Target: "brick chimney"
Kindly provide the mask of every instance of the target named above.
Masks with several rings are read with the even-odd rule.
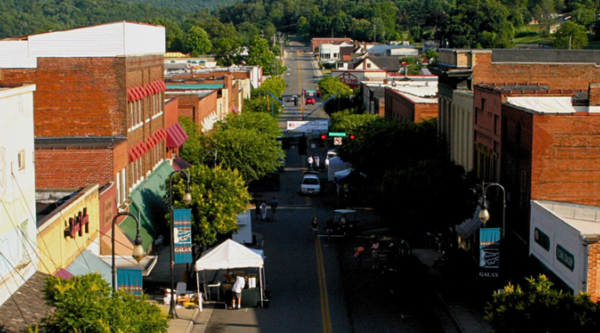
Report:
[[[590,83],[589,86],[588,94],[589,106],[600,106],[600,83]]]

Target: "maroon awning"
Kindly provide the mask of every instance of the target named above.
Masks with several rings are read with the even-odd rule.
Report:
[[[167,129],[167,148],[176,148],[181,146],[188,139],[188,135],[179,123],[174,123],[171,127]]]
[[[65,269],[60,269],[56,274],[55,272],[54,276],[57,277],[65,279],[68,279],[74,277],[74,275],[66,270]]]
[[[232,109],[233,113],[238,114],[240,113],[239,109],[234,105],[233,104]]]

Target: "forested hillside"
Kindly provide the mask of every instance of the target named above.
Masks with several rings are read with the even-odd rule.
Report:
[[[201,9],[205,9],[214,10],[223,7],[230,6],[234,4],[240,0],[122,0],[122,1],[141,4],[148,4],[155,7],[160,8],[170,8],[189,11],[195,11]]]
[[[63,30],[73,28],[125,20],[143,22],[147,22],[152,19],[167,18],[178,21],[187,19],[187,12],[171,9],[158,9],[146,4],[139,4],[127,3],[115,0],[0,0],[0,38],[20,36],[44,32],[51,30]]]
[[[302,36],[307,40],[316,36],[350,37],[356,40],[384,42],[392,40],[406,40],[417,42],[426,39],[440,40],[443,46],[461,48],[512,48],[515,36],[532,33],[550,37],[550,28],[561,21],[560,14],[571,19],[567,29],[559,34],[567,43],[554,43],[560,47],[569,47],[569,41],[588,38],[587,31],[600,29],[600,24],[595,24],[600,2],[588,0],[329,0],[244,0],[228,7],[224,5],[236,0],[219,0],[220,7],[214,10],[186,10],[214,4],[211,0],[193,2],[187,0],[0,0],[0,37],[17,36],[55,30],[60,30],[123,20],[146,22],[167,26],[167,50],[195,53],[208,52],[216,54],[222,65],[235,63],[237,51],[241,46],[248,46],[255,36],[260,35],[271,44],[271,38],[278,32]],[[538,22],[533,33],[525,26],[534,20]]]

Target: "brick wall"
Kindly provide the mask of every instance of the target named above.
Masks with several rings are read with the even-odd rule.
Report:
[[[596,206],[600,206],[600,116],[577,115],[534,115],[533,135],[531,199],[549,200]]]
[[[85,186],[87,184],[105,184],[115,180],[112,149],[39,149],[35,151],[36,165],[36,188],[73,188]]]
[[[534,82],[546,85],[550,85],[552,89],[588,89],[590,83],[600,81],[600,68],[594,64],[570,63],[491,63],[492,53],[487,54],[477,54],[477,62],[473,69],[473,83],[492,82]]]
[[[529,232],[530,214],[532,157],[533,141],[533,115],[508,105],[502,105],[502,152],[501,161],[500,182],[505,188],[509,201],[506,208],[508,218],[506,219],[508,228],[514,230],[524,239],[529,239]]]
[[[59,269],[68,267],[82,251],[88,247],[92,242],[98,238],[99,232],[99,202],[98,185],[93,185],[81,190],[76,199],[71,203],[65,206],[60,214],[56,214],[48,218],[38,229],[37,243],[39,248],[40,258],[39,271],[46,274],[55,274]],[[77,216],[79,212],[82,212],[85,207],[89,218],[89,233],[82,232],[82,236],[76,234],[74,238],[64,236],[64,230],[68,227],[69,218]]]
[[[178,98],[170,98],[165,104],[165,128],[169,128],[170,127],[174,124],[178,122],[179,110],[179,102]]]
[[[600,273],[599,275],[600,267],[600,243],[595,243],[593,244],[588,244],[588,260],[587,283],[587,292],[590,294],[593,301],[596,302],[600,299]]]
[[[438,103],[422,103],[416,102],[396,91],[387,87],[385,90],[385,116],[389,118],[405,121],[420,122],[424,120],[424,119],[437,117],[438,113]]]
[[[9,83],[24,82],[31,82],[37,84],[37,90],[34,95],[35,113],[35,135],[39,137],[80,136],[125,136],[125,108],[126,98],[124,58],[112,57],[108,58],[38,58],[38,69],[5,69],[5,76],[4,81]]]

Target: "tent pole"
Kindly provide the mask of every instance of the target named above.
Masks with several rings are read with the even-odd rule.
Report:
[[[203,309],[203,301],[202,296],[201,298],[202,292],[200,291],[200,287],[198,271],[196,269],[196,273],[197,291],[197,296],[199,304],[199,308],[202,313]]]
[[[260,287],[259,291],[260,295],[261,308],[263,308],[264,307],[263,302],[263,292],[264,288],[262,280],[262,274],[260,274],[260,271],[264,269],[262,268],[260,268],[259,271],[259,279]]]

